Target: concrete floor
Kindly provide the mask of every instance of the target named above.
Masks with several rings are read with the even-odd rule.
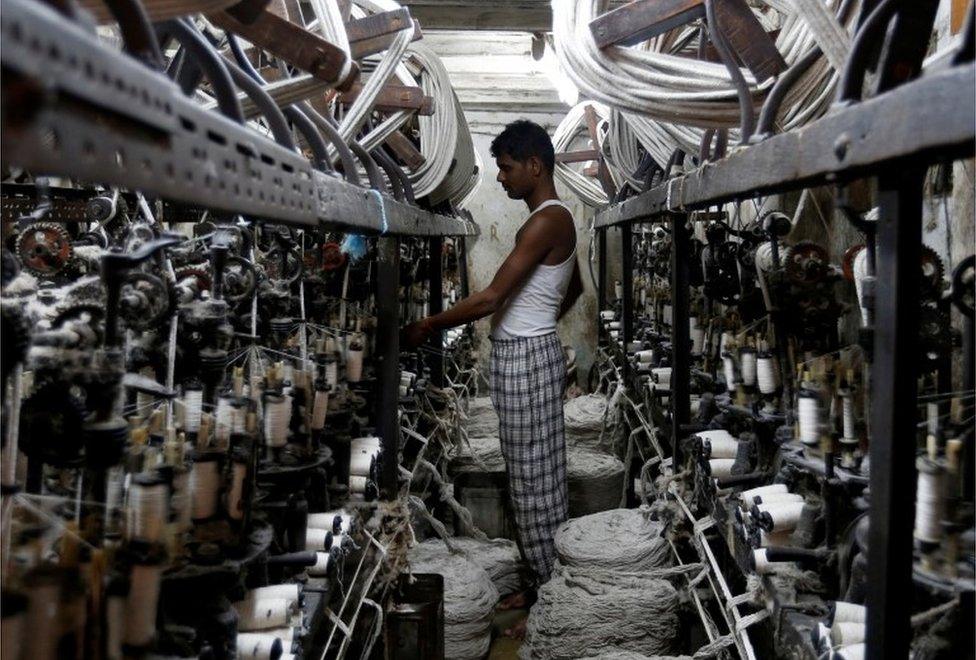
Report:
[[[504,631],[528,615],[528,610],[507,610],[497,612],[493,624],[493,638],[488,657],[489,660],[518,660],[518,651],[521,645],[521,640],[512,639],[504,636]]]

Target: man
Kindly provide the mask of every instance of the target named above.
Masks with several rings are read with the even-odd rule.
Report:
[[[576,254],[576,235],[573,217],[563,202],[558,199],[553,179],[554,150],[550,139],[543,128],[524,119],[509,124],[492,142],[491,151],[499,170],[497,180],[511,198],[525,201],[530,214],[517,233],[515,245],[487,288],[469,296],[448,310],[403,328],[404,349],[419,346],[434,333],[492,315],[490,381],[491,397],[499,418],[499,434],[509,476],[509,491],[513,506],[520,548],[540,584],[548,580],[556,557],[553,534],[567,516],[566,456],[562,399],[566,366],[562,346],[556,334],[556,323],[574,304],[583,290]],[[510,600],[507,605],[515,608],[527,603],[527,597]]]

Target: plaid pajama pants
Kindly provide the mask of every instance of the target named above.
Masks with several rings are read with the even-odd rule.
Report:
[[[567,519],[568,503],[563,403],[566,363],[561,343],[554,332],[544,336],[497,340],[492,340],[490,367],[490,391],[493,404],[498,414],[501,449],[508,468],[509,490],[522,554],[536,574],[540,584],[548,580],[556,558],[554,535],[559,525]]]

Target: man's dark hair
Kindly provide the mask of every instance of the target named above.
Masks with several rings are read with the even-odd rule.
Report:
[[[494,138],[490,146],[490,154],[496,158],[502,155],[507,155],[519,162],[525,162],[530,156],[536,156],[541,160],[548,173],[552,173],[554,169],[555,159],[554,147],[549,136],[543,127],[529,120],[521,119],[508,124],[500,134]]]

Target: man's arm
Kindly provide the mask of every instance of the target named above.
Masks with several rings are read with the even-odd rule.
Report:
[[[551,249],[551,232],[546,229],[547,219],[541,213],[524,226],[513,250],[502,264],[488,287],[463,299],[446,311],[404,327],[404,338],[405,348],[420,345],[432,332],[459,326],[493,314],[524,281],[536,266],[543,261]]]
[[[566,294],[563,300],[558,317],[560,319],[573,307],[583,292],[583,285],[578,260],[574,264],[573,270]]]

